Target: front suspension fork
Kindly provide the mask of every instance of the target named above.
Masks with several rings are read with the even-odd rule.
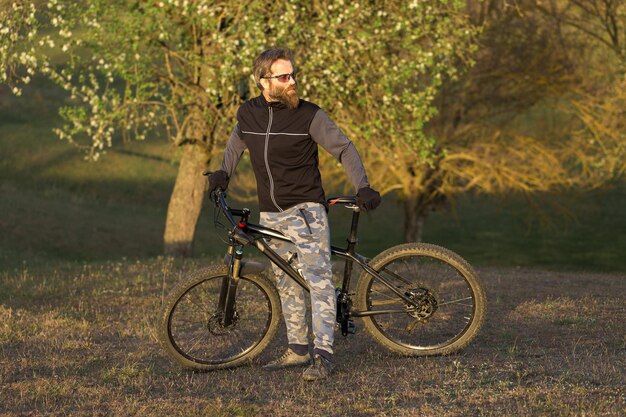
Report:
[[[229,271],[228,276],[222,279],[218,304],[218,311],[222,318],[221,324],[225,327],[232,325],[234,322],[236,314],[235,308],[237,287],[239,282],[239,274],[241,270],[241,261],[243,254],[241,247],[237,247],[231,246],[228,251],[231,261],[229,265]]]

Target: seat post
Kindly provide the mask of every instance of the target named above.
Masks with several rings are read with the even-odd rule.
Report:
[[[357,235],[360,210],[359,208],[353,208],[353,212],[351,226],[349,235],[347,240],[348,244],[348,253],[352,254],[356,245],[358,241]]]
[[[355,248],[358,242],[357,233],[360,211],[361,210],[357,207],[352,208],[353,212],[351,226],[348,238],[347,239],[348,244],[346,252],[351,255],[355,255]],[[344,275],[343,279],[342,288],[343,297],[345,297],[348,290],[350,286],[350,280],[353,268],[354,260],[347,258],[344,265]]]

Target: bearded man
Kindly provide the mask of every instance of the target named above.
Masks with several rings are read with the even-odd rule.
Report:
[[[344,166],[348,177],[357,192],[357,204],[364,210],[374,210],[381,202],[380,194],[371,188],[361,159],[353,144],[318,106],[298,97],[293,52],[287,48],[272,48],[261,53],[254,61],[254,78],[262,94],[240,105],[237,115],[237,124],[228,141],[220,170],[209,176],[209,192],[218,187],[226,189],[244,150],[248,149],[257,184],[261,224],[281,232],[291,240],[292,245],[286,242],[270,242],[270,247],[285,259],[293,252],[297,253],[298,268],[309,285],[312,316],[312,330],[314,338],[313,363],[303,372],[303,378],[308,381],[322,379],[330,375],[334,368],[332,359],[336,313],[336,302],[330,262],[330,240],[325,195],[318,166],[318,145],[334,156]],[[269,370],[305,365],[311,362],[306,314],[305,291],[279,268],[273,265],[277,287],[279,291],[289,344],[285,354],[263,367]]]

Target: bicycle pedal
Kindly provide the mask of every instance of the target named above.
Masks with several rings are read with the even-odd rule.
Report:
[[[357,330],[357,326],[350,320],[348,323],[348,334],[356,334]]]

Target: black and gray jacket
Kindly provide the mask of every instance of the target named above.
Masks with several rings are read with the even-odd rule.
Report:
[[[312,103],[302,100],[296,109],[291,109],[280,103],[266,101],[263,94],[244,103],[239,109],[237,115],[238,124],[234,129],[227,144],[221,167],[231,178],[244,150],[248,149],[256,179],[260,211],[269,212],[279,212],[304,202],[313,202],[326,203],[320,175],[317,144],[320,145],[342,163],[356,191],[364,187],[369,187],[367,176],[358,152],[352,143],[319,107]]]

